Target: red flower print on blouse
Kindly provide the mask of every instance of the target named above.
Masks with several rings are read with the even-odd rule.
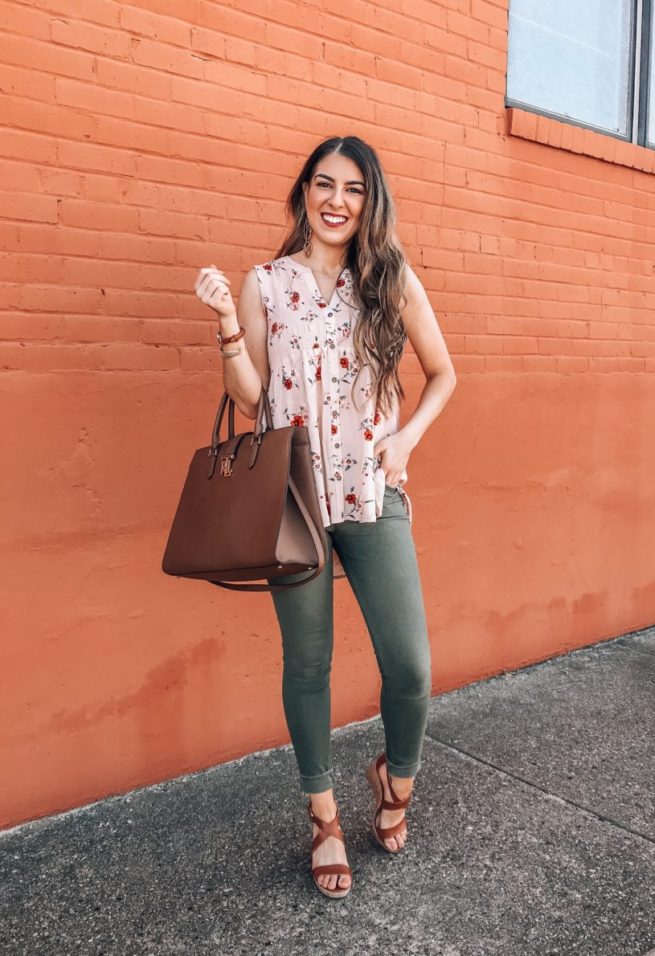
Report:
[[[364,434],[364,439],[368,441],[373,440],[373,432],[369,429],[365,429]]]
[[[300,300],[300,293],[296,291],[295,291],[291,293],[291,302],[295,309],[296,307],[297,309],[297,304]]]
[[[355,504],[357,499],[356,500],[356,495],[353,493],[349,493],[345,495],[345,499],[346,503],[351,504]]]
[[[331,433],[332,435],[336,435],[338,433],[338,429],[336,425],[332,424],[331,427]]]
[[[290,424],[294,426],[302,426],[304,423],[304,419],[302,415],[296,415],[292,417]]]
[[[316,378],[317,382],[322,380],[321,370],[321,366],[319,365],[316,370]]]
[[[292,383],[291,379],[287,378],[283,378],[283,384],[286,389],[291,389],[292,387]]]
[[[343,355],[340,359],[340,366],[344,368],[349,368],[349,361],[347,357]]]
[[[277,322],[274,322],[271,327],[271,333],[274,334],[276,333],[278,329],[278,325]]]
[[[319,308],[325,308],[327,307],[327,303],[323,300],[319,300],[318,303]]]
[[[374,424],[376,425],[380,422],[381,418],[380,414],[377,410],[375,413],[374,420]]]
[[[345,280],[341,278],[337,280],[336,287],[339,288],[343,287],[345,284]]]
[[[272,271],[272,264],[270,263],[265,263],[263,267],[265,269],[268,271]]]

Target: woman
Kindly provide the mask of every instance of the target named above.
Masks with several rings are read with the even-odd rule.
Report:
[[[433,311],[421,282],[407,263],[395,233],[395,208],[379,159],[372,148],[356,136],[330,138],[317,146],[305,163],[286,201],[293,228],[274,259],[256,266],[245,276],[235,311],[227,276],[215,266],[200,270],[195,293],[219,315],[225,388],[243,414],[254,419],[262,386],[267,388],[275,427],[301,423],[309,429],[319,499],[329,548],[324,572],[303,587],[271,593],[282,636],[284,710],[313,827],[312,873],[319,890],[330,897],[345,897],[353,883],[332,785],[330,750],[330,672],[332,652],[333,581],[337,566],[345,570],[366,621],[382,676],[380,704],[387,748],[367,769],[366,776],[376,796],[372,831],[385,850],[396,853],[405,845],[407,828],[404,817],[419,766],[431,688],[430,650],[420,581],[411,529],[411,508],[402,486],[411,452],[445,405],[455,385],[455,373]],[[428,379],[414,414],[399,428],[399,404],[404,395],[397,368],[408,338]],[[304,573],[274,579],[280,583],[308,576]]]

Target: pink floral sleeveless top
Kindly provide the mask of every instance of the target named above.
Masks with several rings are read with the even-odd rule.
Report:
[[[351,390],[359,368],[352,343],[353,330],[360,315],[353,298],[353,278],[347,267],[342,270],[330,301],[324,301],[311,269],[287,255],[255,266],[267,323],[268,358],[271,372],[268,393],[274,427],[305,425],[308,430],[323,526],[346,521],[371,522],[376,520],[376,472],[381,468],[373,450],[376,442],[399,429],[399,410],[397,402],[390,417],[384,417],[374,407],[370,369],[367,364],[359,376],[355,390],[356,406],[351,397]],[[344,577],[344,571],[334,550],[334,577]]]

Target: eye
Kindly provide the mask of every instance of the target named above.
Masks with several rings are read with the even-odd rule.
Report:
[[[358,195],[363,195],[363,191],[359,188],[355,187],[348,187],[348,191],[352,192]],[[332,187],[330,183],[326,181],[316,181],[316,185],[319,187],[325,186],[329,188]]]

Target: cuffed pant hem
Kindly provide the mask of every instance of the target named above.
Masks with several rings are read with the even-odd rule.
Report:
[[[421,765],[420,761],[412,765],[404,767],[400,767],[393,764],[387,759],[387,770],[393,777],[408,778],[412,778],[416,776]]]
[[[320,793],[333,788],[332,772],[328,771],[319,775],[311,777],[305,777],[301,776],[301,784],[303,792],[307,794],[311,794]]]

